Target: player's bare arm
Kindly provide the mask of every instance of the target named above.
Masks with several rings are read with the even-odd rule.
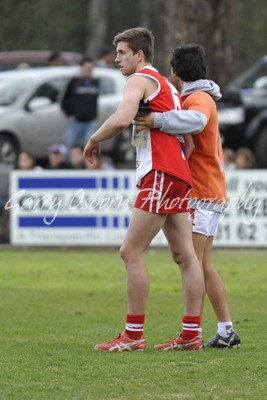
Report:
[[[137,76],[136,77],[132,77],[126,81],[123,98],[115,113],[110,116],[91,137],[85,147],[84,152],[84,156],[89,162],[93,163],[93,152],[100,153],[100,142],[112,138],[120,133],[129,126],[137,113],[140,100],[144,97],[144,95],[146,88],[144,79]]]

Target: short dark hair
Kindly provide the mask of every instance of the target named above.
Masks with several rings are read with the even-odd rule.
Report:
[[[60,61],[61,57],[61,53],[59,52],[51,52],[51,53],[48,58],[48,63],[54,62],[52,61],[59,59]]]
[[[71,149],[75,148],[79,148],[82,152],[84,150],[84,146],[79,143],[74,143],[71,147]]]
[[[114,38],[113,44],[116,45],[120,42],[127,42],[131,50],[132,50],[135,55],[138,51],[138,50],[142,50],[144,54],[145,61],[152,63],[154,54],[154,37],[151,31],[146,28],[142,27],[138,27],[136,28],[128,29],[121,33],[117,34]]]
[[[174,49],[173,52],[170,64],[171,64],[173,71],[179,78],[186,82],[194,81],[200,79],[206,79],[206,60],[204,48],[200,45],[184,45],[186,46],[181,46]]]
[[[111,54],[113,54],[113,48],[112,48],[108,46],[105,46],[101,48],[98,54],[98,57],[101,58],[104,56]]]
[[[80,66],[82,66],[86,63],[93,63],[95,62],[93,58],[89,56],[84,56],[80,62]]]

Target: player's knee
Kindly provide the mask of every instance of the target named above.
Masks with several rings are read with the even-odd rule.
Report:
[[[179,252],[180,253],[176,252],[172,252],[172,258],[175,263],[179,265],[183,262],[183,255]]]
[[[186,265],[190,262],[192,258],[192,254],[189,252],[172,252],[172,255],[173,261],[181,267],[181,266]]]
[[[133,252],[130,247],[123,244],[120,248],[119,255],[120,253],[120,256],[125,263],[127,263],[131,258],[132,256],[133,258]]]

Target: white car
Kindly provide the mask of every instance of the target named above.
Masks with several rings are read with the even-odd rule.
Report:
[[[0,73],[0,163],[13,167],[16,163],[18,153],[22,150],[27,150],[32,152],[38,160],[46,159],[49,145],[56,143],[65,143],[64,130],[66,118],[60,107],[60,103],[69,78],[79,74],[79,66],[66,66],[64,67],[55,67],[35,68],[23,70],[16,70]],[[100,80],[100,93],[98,105],[98,114],[99,124],[103,123],[116,109],[122,97],[125,79],[119,70],[107,68],[94,68],[94,76]],[[122,162],[131,162],[134,158],[134,150],[130,142],[130,127],[128,129],[116,137],[103,143],[102,148],[103,153],[110,155],[115,163]]]

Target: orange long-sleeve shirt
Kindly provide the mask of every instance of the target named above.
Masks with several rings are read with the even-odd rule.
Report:
[[[222,148],[218,124],[218,120],[216,104],[212,97],[208,93],[199,91],[186,96],[182,97],[182,109],[198,111],[206,115],[208,121],[206,126],[202,132],[193,136],[195,148],[189,160],[189,164],[193,183],[190,197],[205,201],[206,200],[213,203],[221,204],[225,203],[226,195],[226,183],[223,162],[223,157]]]

